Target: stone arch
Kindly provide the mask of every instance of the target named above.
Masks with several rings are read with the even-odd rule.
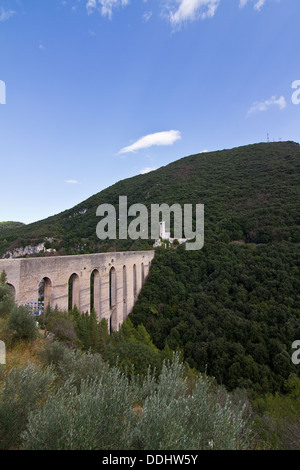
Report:
[[[118,328],[117,315],[117,275],[116,270],[113,266],[110,270],[109,275],[109,295],[110,317],[110,331],[115,330],[116,332]]]
[[[93,308],[94,309],[98,318],[99,320],[100,318],[100,290],[101,288],[100,273],[98,269],[94,269],[91,274],[90,279],[90,310],[91,312]]]
[[[70,310],[77,306],[78,309],[80,309],[79,287],[79,278],[78,274],[74,273],[70,276],[68,283],[68,309]]]
[[[45,277],[40,281],[38,289],[38,302],[43,302],[44,308],[46,309],[50,304],[51,306],[51,299],[52,287],[53,289],[52,283],[49,277]]]
[[[137,273],[136,264],[134,264],[133,267],[133,287],[134,303],[137,299]]]
[[[123,321],[125,321],[127,317],[127,278],[127,269],[125,265],[123,267]]]

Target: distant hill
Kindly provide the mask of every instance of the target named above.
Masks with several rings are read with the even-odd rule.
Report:
[[[112,250],[131,250],[152,248],[153,241],[132,240],[100,241],[96,235],[96,228],[99,218],[95,216],[98,205],[108,203],[118,206],[119,196],[127,195],[129,205],[140,202],[148,207],[153,203],[180,204],[194,204],[201,203],[205,205],[205,240],[235,241],[257,243],[285,240],[300,241],[298,199],[299,195],[300,145],[293,142],[278,142],[276,143],[261,143],[232,149],[192,155],[178,160],[155,171],[123,180],[89,198],[73,208],[33,224],[7,227],[4,234],[0,229],[0,257],[16,248],[45,243],[46,248],[55,250],[58,255],[82,253],[101,252]]]
[[[1,230],[10,229],[14,229],[18,227],[20,227],[26,225],[20,222],[8,221],[6,222],[0,222],[0,232]]]

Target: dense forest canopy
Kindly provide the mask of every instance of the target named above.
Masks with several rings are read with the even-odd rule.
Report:
[[[20,222],[7,221],[5,222],[0,222],[0,231],[10,229],[14,229],[18,227],[20,227],[26,225]]]
[[[134,325],[144,324],[155,345],[161,349],[168,345],[171,349],[183,351],[185,358],[191,366],[214,377],[229,389],[242,388],[250,389],[260,394],[270,392],[283,391],[285,382],[291,373],[300,375],[299,366],[292,364],[292,342],[300,338],[300,310],[299,247],[286,242],[280,242],[261,245],[238,245],[221,243],[207,243],[202,251],[186,252],[183,246],[173,250],[160,249],[154,260],[151,274],[134,308],[130,318]]]

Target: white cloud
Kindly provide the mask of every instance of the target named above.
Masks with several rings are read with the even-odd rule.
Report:
[[[191,21],[195,20],[199,18],[204,19],[208,18],[213,17],[218,7],[222,0],[167,0],[167,8],[169,11],[169,19],[173,25],[179,24],[185,21]],[[260,11],[265,4],[267,0],[239,0],[239,7],[242,8],[250,2],[254,2],[254,10]]]
[[[71,179],[69,180],[64,181],[69,184],[78,184],[80,183],[76,180]]]
[[[242,8],[250,1],[255,1],[254,8],[255,10],[260,11],[265,4],[267,0],[240,0],[240,5],[239,3],[240,8]]]
[[[174,27],[179,26],[184,22],[200,19],[212,18],[215,14],[218,7],[223,0],[166,0],[165,7],[165,15],[170,22]],[[267,0],[239,0],[239,7],[242,8],[246,6],[250,2],[255,2],[254,7],[255,10],[260,11],[262,7],[263,7]]]
[[[140,171],[140,174],[146,174],[152,171],[154,171],[158,168],[152,167],[147,167],[143,169]]]
[[[88,14],[92,14],[94,10],[99,10],[102,16],[106,16],[110,19],[112,18],[112,14],[113,10],[114,9],[128,5],[129,1],[130,0],[88,0],[86,6]]]
[[[119,153],[122,154],[135,152],[141,149],[148,148],[152,146],[167,146],[171,145],[176,141],[181,138],[180,132],[176,130],[171,130],[169,131],[165,131],[146,135],[130,145],[121,149]]]
[[[180,26],[183,22],[196,20],[200,18],[204,19],[213,17],[219,5],[221,0],[169,0],[166,5],[166,16],[173,26]]]
[[[12,10],[4,10],[3,6],[2,8],[1,6],[0,13],[0,22],[2,22],[6,21],[10,18],[16,12]]]
[[[254,113],[268,110],[271,106],[278,106],[280,110],[281,110],[285,108],[287,104],[285,99],[282,95],[278,100],[276,96],[272,96],[269,100],[267,100],[260,102],[255,102],[251,107],[248,112],[249,115]]]
[[[262,10],[261,9],[264,5],[266,1],[267,0],[258,0],[256,4],[255,2],[254,9],[256,9],[258,11]]]
[[[148,22],[152,16],[152,11],[148,11],[144,13],[143,16],[143,20],[146,22]]]
[[[162,7],[162,16],[170,22],[174,28],[179,28],[183,23],[202,19],[212,18],[215,14],[220,4],[223,0],[160,0]],[[86,4],[87,13],[91,14],[95,11],[99,11],[102,16],[107,17],[111,20],[114,10],[125,7],[130,3],[130,0],[85,0]],[[267,1],[268,0],[239,0],[239,7],[241,8],[245,7],[248,3],[252,2],[254,9],[260,11]],[[152,12],[145,10],[143,17],[143,21],[147,21],[152,17]],[[142,0],[146,5],[147,1]]]

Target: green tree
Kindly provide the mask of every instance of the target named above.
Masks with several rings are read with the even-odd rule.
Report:
[[[22,306],[14,306],[10,314],[7,325],[8,325],[8,328],[15,338],[27,340],[31,341],[37,338],[38,334],[38,328],[35,319],[31,313],[26,307]]]
[[[77,340],[76,325],[74,319],[70,312],[63,312],[55,309],[48,311],[45,321],[45,326],[46,330],[52,333],[55,338],[68,344],[76,347],[78,339]]]
[[[0,275],[0,285],[5,285],[7,281],[7,276],[5,271],[3,270]]]
[[[8,285],[6,283],[7,279],[6,272],[4,271],[3,270],[0,276],[0,318],[9,314],[14,305],[14,296],[12,288]]]

